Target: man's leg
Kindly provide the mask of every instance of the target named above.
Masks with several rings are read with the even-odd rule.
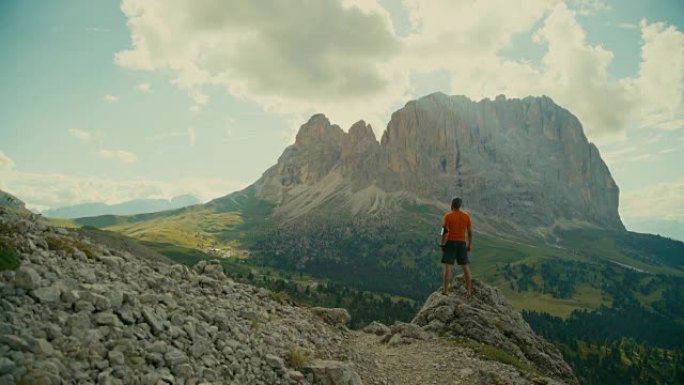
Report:
[[[470,266],[466,264],[464,265],[460,265],[461,268],[463,272],[464,283],[466,288],[468,298],[471,294],[472,293],[471,288],[471,277],[469,267]]]
[[[443,294],[447,294],[448,293],[449,285],[451,277],[451,273],[453,265],[451,264],[443,263],[444,270],[443,275]]]

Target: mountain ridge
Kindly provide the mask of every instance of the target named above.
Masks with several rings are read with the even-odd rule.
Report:
[[[138,199],[112,204],[98,202],[86,203],[44,210],[40,213],[48,217],[71,219],[75,218],[90,217],[106,215],[132,215],[143,214],[176,209],[201,203],[196,197],[188,194],[184,194],[170,199]]]
[[[560,222],[625,230],[617,212],[619,190],[595,146],[588,141],[577,118],[547,97],[518,99],[506,99],[502,96],[475,102],[461,96],[447,96],[438,92],[410,102],[394,113],[380,140],[376,140],[370,127],[363,120],[353,124],[348,133],[330,122],[323,114],[316,114],[301,126],[294,144],[286,148],[276,164],[267,170],[254,184],[258,197],[276,203],[276,214],[285,217],[316,211],[323,201],[339,198],[350,200],[353,214],[373,209],[377,202],[394,194],[408,196],[416,203],[425,203],[442,208],[455,195],[462,195],[467,208],[481,217],[481,223],[498,230],[516,228],[520,232],[528,232],[530,228],[551,228]]]

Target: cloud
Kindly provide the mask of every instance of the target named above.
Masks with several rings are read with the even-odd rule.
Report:
[[[187,132],[189,143],[192,146],[194,146],[196,141],[196,133],[194,128],[190,127],[188,127]]]
[[[98,152],[99,156],[105,159],[113,159],[119,161],[123,163],[132,163],[137,161],[137,156],[133,153],[128,151],[122,150],[113,150],[101,148]]]
[[[108,94],[107,94],[102,97],[103,101],[110,102],[118,102],[120,98],[117,96],[112,95]]]
[[[7,172],[12,171],[14,167],[14,163],[12,159],[3,153],[5,152],[0,151],[0,172],[4,173]]]
[[[77,139],[82,142],[87,143],[89,143],[92,139],[92,133],[88,131],[75,128],[72,128],[68,130],[68,131],[71,136]]]
[[[147,93],[151,93],[152,91],[152,90],[151,86],[147,83],[141,83],[136,86],[136,89],[142,92]]]
[[[6,180],[11,172],[13,171],[15,165],[13,160],[6,155],[0,150],[0,188],[5,188]]]
[[[198,111],[209,99],[203,88],[220,86],[234,96],[258,103],[266,112],[282,114],[295,128],[313,112],[323,112],[345,128],[358,119],[369,120],[376,130],[383,128],[390,113],[415,96],[412,80],[418,74],[446,73],[451,83],[444,86],[452,94],[463,94],[477,100],[503,93],[510,97],[546,94],[577,115],[590,135],[624,132],[626,128],[664,121],[683,111],[682,97],[684,58],[684,34],[671,25],[641,21],[641,63],[638,74],[617,79],[608,72],[615,54],[599,44],[591,43],[577,17],[611,10],[605,2],[596,0],[547,0],[493,1],[405,0],[402,4],[412,27],[407,36],[397,36],[388,11],[375,0],[355,0],[282,3],[278,1],[236,2],[178,0],[166,2],[124,0],[122,4],[133,46],[114,55],[116,62],[125,68],[171,73],[172,83],[187,92],[192,102],[191,111]],[[520,37],[529,39],[543,48],[543,58],[537,62],[509,58],[506,53]]]
[[[12,172],[6,180],[6,189],[28,204],[29,208],[41,210],[89,202],[101,202],[111,204],[118,203],[134,199],[153,198],[169,198],[184,194],[191,194],[204,201],[218,197],[245,187],[245,183],[228,181],[216,178],[181,178],[171,181],[145,179],[117,180],[104,178],[82,177],[59,174]]]
[[[356,121],[370,104],[382,111],[408,88],[407,81],[387,71],[385,63],[400,49],[400,43],[391,30],[386,12],[379,14],[383,7],[366,5],[363,9],[349,2],[344,5],[332,0],[283,2],[274,0],[259,2],[234,2],[212,1],[142,2],[125,0],[122,5],[133,41],[133,48],[116,53],[115,62],[124,67],[143,70],[171,70],[175,77],[173,83],[188,92],[194,104],[191,110],[196,110],[209,99],[201,90],[206,86],[222,86],[235,96],[256,101],[269,111],[306,115],[317,111],[347,116],[356,115]]]
[[[86,27],[85,30],[89,32],[104,33],[108,33],[112,31],[111,29],[99,27]]]
[[[620,212],[623,217],[635,219],[650,218],[667,219],[684,220],[684,177],[681,177],[670,182],[665,182],[656,184],[635,190],[623,192],[621,195]]]
[[[624,29],[633,30],[637,30],[639,29],[639,25],[632,23],[619,23],[618,26],[619,28]]]

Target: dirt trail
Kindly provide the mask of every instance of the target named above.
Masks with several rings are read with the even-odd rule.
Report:
[[[360,332],[353,332],[349,340],[352,350],[357,352],[356,368],[365,385],[429,385],[504,384],[529,383],[527,379],[521,377],[515,369],[502,363],[482,359],[470,349],[435,340],[422,341],[416,340],[409,344],[398,344],[392,345],[381,342],[382,337]]]

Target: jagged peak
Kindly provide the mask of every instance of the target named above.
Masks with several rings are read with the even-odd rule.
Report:
[[[306,123],[301,126],[296,136],[295,145],[306,145],[319,143],[327,138],[338,141],[344,133],[342,129],[338,125],[332,124],[324,114],[320,113],[313,115]]]
[[[359,120],[350,127],[348,134],[354,141],[359,140],[367,140],[372,138],[372,141],[377,142],[377,139],[373,131],[372,127],[363,120]]]

